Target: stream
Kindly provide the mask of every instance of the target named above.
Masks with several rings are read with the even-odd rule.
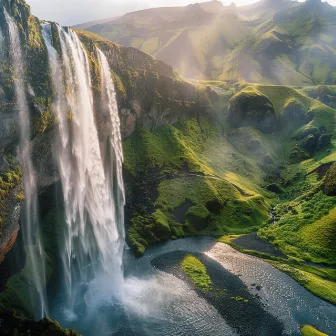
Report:
[[[67,315],[63,307],[64,301],[61,293],[54,302],[51,317],[57,319],[63,327],[74,328],[84,336],[103,335],[177,335],[221,336],[226,335],[300,335],[300,325],[309,324],[330,335],[336,335],[336,307],[318,298],[306,290],[291,278],[260,259],[240,253],[226,244],[218,243],[212,238],[187,238],[156,245],[148,250],[143,258],[136,259],[128,249],[124,254],[124,264],[125,280],[121,297],[116,298],[108,290],[109,283],[106,278],[95,284],[94,290],[87,290],[92,284],[82,284],[83,300],[75,305],[75,315]],[[216,281],[228,293],[221,295],[209,295],[194,287],[181,271],[179,262],[186,253],[192,253],[204,263],[215,285]],[[231,297],[244,296],[249,299],[247,303],[233,301]]]

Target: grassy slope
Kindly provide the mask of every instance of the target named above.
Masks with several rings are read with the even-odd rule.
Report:
[[[236,152],[221,133],[221,129],[212,121],[202,118],[198,125],[196,118],[173,125],[167,125],[153,132],[142,130],[136,132],[126,140],[124,147],[126,168],[135,178],[144,179],[157,186],[158,196],[154,202],[155,209],[152,214],[138,212],[134,214],[129,232],[130,242],[138,253],[143,253],[148,244],[171,237],[200,234],[214,234],[219,235],[229,232],[249,232],[256,229],[259,224],[267,218],[268,205],[258,192],[259,188],[256,182],[260,181],[255,164],[244,162],[244,158],[241,154],[236,160],[232,160]],[[178,223],[174,217],[174,211],[186,202],[209,208],[208,203],[212,203],[220,209],[209,212],[209,224],[200,230],[191,220],[184,219],[184,224]],[[154,221],[155,232],[160,231],[160,227],[166,228],[159,234],[148,233]],[[247,181],[246,176],[253,176],[254,180]],[[240,169],[242,176],[234,173]]]
[[[327,334],[321,332],[316,329],[313,326],[305,325],[301,327],[301,332],[302,336],[327,336]]]
[[[246,92],[257,90],[268,97],[275,106],[277,115],[281,116],[288,101],[294,99],[302,104],[307,112],[314,117],[308,125],[286,129],[282,129],[274,134],[266,134],[250,127],[232,129],[225,120],[226,111],[223,107],[227,100],[226,93],[233,94],[223,83],[211,82],[210,85],[217,85],[218,92],[223,92],[222,101],[213,107],[216,112],[216,116],[181,121],[173,125],[168,125],[151,132],[147,130],[139,130],[126,140],[124,147],[125,151],[125,166],[132,175],[141,180],[150,178],[150,183],[155,184],[158,194],[153,201],[155,208],[150,214],[138,211],[134,214],[129,233],[131,244],[139,254],[143,253],[147,245],[171,237],[200,234],[220,235],[230,233],[244,233],[251,232],[267,222],[270,205],[276,205],[276,211],[279,218],[278,224],[264,227],[260,234],[273,243],[285,253],[294,257],[317,262],[333,263],[335,253],[331,244],[334,240],[333,221],[333,212],[329,215],[336,202],[334,197],[326,196],[321,189],[321,182],[317,180],[316,174],[305,176],[321,164],[333,160],[334,152],[324,151],[303,162],[289,165],[288,157],[296,141],[292,136],[303,130],[322,125],[330,132],[334,132],[336,111],[296,89],[282,86],[248,85],[242,88]],[[183,223],[178,223],[175,217],[175,211],[186,203],[203,206],[209,209],[209,204],[218,204],[218,209],[209,211],[209,223],[200,230],[188,221],[186,214]],[[279,203],[276,196],[264,189],[267,184],[266,178],[281,165],[286,167],[281,172],[283,194]],[[159,226],[164,225],[163,236],[148,234],[153,221]],[[330,227],[319,236],[319,241],[313,237],[327,218]],[[274,163],[263,169],[260,164],[267,154]],[[260,145],[257,150],[251,151],[248,144],[257,141]],[[288,206],[292,209],[289,213]]]
[[[235,88],[246,92],[257,91],[267,96],[275,107],[277,116],[281,118],[289,101],[295,100],[302,105],[307,113],[311,114],[311,121],[306,124],[301,123],[282,128],[273,134],[266,134],[251,127],[231,128],[226,119],[226,103],[235,91],[224,82],[201,82],[210,85],[221,95],[221,101],[213,106],[214,111],[211,117],[202,117],[199,121],[195,119],[183,121],[158,129],[154,132],[142,131],[131,136],[125,144],[126,167],[135,176],[140,173],[158,178],[157,189],[158,193],[155,199],[153,213],[144,220],[134,220],[129,229],[130,242],[140,255],[148,245],[157,241],[189,235],[207,234],[218,236],[225,234],[239,234],[259,230],[259,235],[271,242],[289,257],[289,262],[254,251],[243,251],[269,260],[281,270],[286,272],[313,293],[335,304],[335,285],[336,275],[333,270],[302,264],[302,260],[334,265],[336,258],[335,209],[336,197],[328,196],[323,192],[323,183],[313,171],[324,163],[333,162],[336,158],[333,144],[306,160],[291,164],[289,160],[291,149],[297,142],[293,137],[303,131],[323,126],[331,133],[335,132],[335,110],[310,97],[303,91],[294,87],[255,85],[240,85]],[[197,228],[197,224],[189,222],[188,210],[192,212],[195,207],[199,207],[199,217],[208,223],[205,227]],[[164,235],[148,238],[147,234],[154,220],[165,226]],[[176,221],[175,210],[189,203],[184,218],[184,224]],[[264,188],[271,182],[280,185],[280,192],[275,195]],[[274,211],[277,221],[274,225],[267,217],[271,207],[275,207]],[[273,164],[260,165],[266,154],[272,158]],[[257,141],[260,145],[257,150],[250,151],[249,143]]]

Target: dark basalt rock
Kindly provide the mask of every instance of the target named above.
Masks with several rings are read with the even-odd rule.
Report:
[[[308,154],[298,145],[296,144],[292,149],[291,153],[290,154],[290,162],[293,163],[298,163],[304,160],[309,158]]]
[[[325,180],[325,190],[326,194],[332,196],[336,196],[336,163],[334,163],[329,169],[326,175]]]
[[[71,329],[64,329],[56,322],[48,318],[44,318],[43,320],[39,321],[35,321],[21,318],[16,316],[14,311],[10,310],[0,311],[0,334],[3,336],[28,336],[26,335],[33,336],[81,336],[75,330]]]
[[[332,134],[322,134],[319,139],[317,145],[316,150],[319,151],[325,148],[331,144]]]
[[[306,138],[305,138],[301,146],[303,149],[304,150],[311,155],[314,153],[317,147],[318,139],[318,137],[311,134]]]
[[[269,98],[262,94],[258,92],[240,92],[230,99],[229,103],[228,112],[228,120],[233,127],[252,126],[266,133],[270,133],[274,131],[277,127],[277,117],[275,113],[275,109],[272,103]]]
[[[273,164],[274,162],[272,158],[271,159],[270,155],[266,154],[263,158],[263,163],[267,165]]]

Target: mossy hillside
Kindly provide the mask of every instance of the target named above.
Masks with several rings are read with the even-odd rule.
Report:
[[[319,263],[324,263],[335,264],[336,257],[335,242],[335,212],[336,198],[325,195],[321,189],[318,188],[314,190],[306,192],[301,196],[289,202],[284,202],[278,205],[275,210],[276,218],[276,223],[260,230],[259,233],[262,237],[271,242],[278,248],[286,254],[298,258]]]
[[[155,189],[159,193],[153,198],[154,207],[150,212],[160,211],[160,216],[164,215],[169,226],[171,238],[200,234],[219,235],[229,233],[243,233],[258,229],[262,224],[267,226],[259,233],[292,258],[330,264],[335,256],[332,247],[332,223],[324,233],[308,247],[305,241],[307,235],[314,236],[321,229],[318,223],[313,235],[304,229],[320,220],[323,221],[335,205],[335,199],[324,194],[322,183],[313,172],[319,165],[334,161],[333,139],[330,147],[306,156],[307,160],[290,165],[292,149],[298,141],[296,137],[308,135],[318,127],[313,126],[317,119],[321,128],[333,132],[334,110],[294,88],[280,86],[250,85],[243,84],[235,88],[249,91],[257,89],[273,103],[278,120],[290,113],[307,114],[311,109],[315,111],[311,117],[304,121],[300,120],[289,128],[281,124],[272,135],[265,133],[252,126],[232,129],[227,120],[227,110],[213,105],[214,113],[211,118],[202,117],[194,120],[182,121],[166,128],[157,130],[153,132],[145,131],[128,138],[125,143],[125,161],[127,169],[136,177],[139,172],[148,176],[151,182],[156,181]],[[142,253],[148,245],[161,239],[156,237],[149,242],[146,228],[153,220],[150,215],[145,222],[138,221],[136,225],[131,226],[130,240]],[[196,230],[187,217],[187,212],[194,206],[209,211],[209,218],[204,211],[201,230]],[[210,83],[221,99],[228,101],[226,85],[217,83]],[[275,210],[276,224],[268,219],[269,203],[277,205]],[[177,218],[176,212],[183,208],[183,220]],[[277,190],[270,186],[277,185]]]
[[[301,335],[304,336],[328,336],[328,335],[324,333],[319,331],[315,328],[313,326],[307,325],[303,325],[301,328]]]
[[[324,123],[319,126],[315,120],[315,127],[324,126],[328,128],[333,131],[335,126],[335,110],[334,110],[315,99],[310,98],[298,90],[292,87],[287,86],[267,85],[249,85],[243,90],[246,92],[254,92],[258,91],[263,94],[270,99],[275,108],[276,114],[280,117],[286,110],[286,106],[287,108],[289,103],[293,104],[294,103],[302,109],[302,106],[311,118],[316,118]],[[320,117],[319,114],[323,114],[323,117]]]
[[[43,320],[39,321],[30,320],[21,318],[16,316],[15,311],[11,310],[0,311],[1,331],[3,336],[23,335],[27,335],[56,336],[80,336],[75,330],[71,329],[64,329],[55,321],[48,318],[44,318]]]
[[[295,99],[296,103],[305,108],[307,116],[307,121],[312,120],[307,124],[302,128],[315,127],[325,127],[327,131],[333,133],[335,130],[335,126],[336,110],[329,107],[317,100],[306,96],[299,91],[292,87],[276,86],[256,85],[245,89],[253,90],[257,89],[268,97],[274,105],[276,110],[277,115],[281,116],[289,102]]]
[[[229,106],[228,115],[228,119],[232,126],[237,127],[244,126],[252,124],[255,127],[265,132],[271,132],[275,129],[276,123],[276,118],[275,111],[274,107],[272,103],[266,96],[262,94],[257,90],[251,90],[247,92],[243,90],[230,99]]]
[[[313,157],[294,165],[289,166],[284,173],[284,178],[286,178],[291,170],[294,174],[293,179],[288,180],[284,185],[286,193],[286,197],[281,200],[276,207],[274,212],[276,221],[274,224],[270,222],[269,226],[261,230],[259,233],[262,237],[274,243],[281,251],[290,256],[314,262],[335,264],[335,236],[334,229],[335,217],[334,210],[336,197],[326,195],[324,186],[325,166],[329,168],[336,159],[333,141],[331,146],[329,149],[314,154]]]
[[[229,231],[236,232],[250,232],[256,229],[260,223],[267,219],[268,204],[259,193],[261,189],[256,182],[261,180],[262,173],[258,168],[256,162],[238,154],[221,132],[221,128],[212,119],[200,118],[199,120],[193,119],[162,127],[152,132],[145,130],[138,130],[127,139],[124,144],[125,166],[127,170],[139,184],[146,183],[145,189],[154,188],[158,192],[151,201],[154,206],[151,210],[145,210],[141,207],[132,212],[128,231],[131,245],[138,254],[142,254],[148,245],[165,239],[201,234],[219,235]],[[188,203],[185,213],[180,214],[181,219],[177,220],[176,213],[180,207],[185,207]],[[153,234],[161,223],[164,236]],[[163,220],[158,221],[157,215]]]
[[[191,255],[186,255],[181,262],[181,266],[184,271],[186,274],[191,280],[195,285],[203,290],[207,291],[211,290],[212,281],[207,273],[206,268],[202,262],[195,257]]]

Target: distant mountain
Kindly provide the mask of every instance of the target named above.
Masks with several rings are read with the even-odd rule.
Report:
[[[180,7],[155,8],[129,13],[119,18],[102,22],[83,25],[81,27],[121,44],[138,48],[170,64],[183,75],[190,78],[200,78],[280,84],[303,85],[336,83],[336,37],[334,33],[336,25],[336,8],[320,0],[308,0],[303,3],[286,0],[263,0],[251,5],[241,7],[225,6],[219,1],[213,1]]]

